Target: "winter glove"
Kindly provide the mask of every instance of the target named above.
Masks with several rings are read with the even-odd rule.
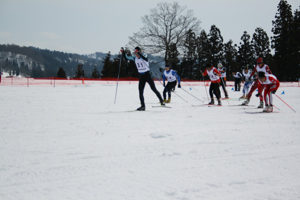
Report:
[[[178,84],[178,88],[181,88],[181,86],[182,85]]]
[[[260,93],[258,93],[254,96],[259,97],[260,95]]]
[[[274,90],[273,89],[272,94],[275,94],[276,92],[276,90]]]

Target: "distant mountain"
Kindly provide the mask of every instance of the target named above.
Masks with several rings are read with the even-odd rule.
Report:
[[[83,68],[86,77],[90,78],[95,66],[100,73],[103,68],[103,59],[106,57],[107,53],[97,52],[87,55],[83,55],[67,53],[56,51],[52,51],[45,49],[41,49],[34,47],[23,47],[16,45],[0,45],[0,69],[1,71],[23,76],[38,77],[45,77],[56,76],[59,68],[62,67],[66,73],[67,76],[74,77],[78,64],[83,64]],[[164,63],[160,62],[161,58],[150,56],[151,64],[151,70],[159,75],[160,71],[159,68],[164,66]],[[111,55],[111,59],[113,59],[118,55]]]
[[[61,66],[64,69],[67,75],[73,77],[77,69],[77,64],[83,64],[84,66],[85,73],[88,77],[92,72],[95,65],[99,71],[102,70],[103,65],[102,60],[106,54],[98,52],[94,54],[86,55],[81,55],[61,52],[55,51],[45,50],[34,47],[22,47],[15,45],[0,45],[0,63],[1,71],[9,72],[15,74],[19,74],[24,76],[39,77],[43,77],[56,76],[58,70]]]

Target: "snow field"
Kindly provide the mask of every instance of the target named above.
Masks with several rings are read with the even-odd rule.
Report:
[[[0,143],[0,199],[9,200],[105,199],[130,200],[200,199],[219,200],[257,200],[266,199],[295,200],[300,199],[300,137],[299,132],[300,124],[299,87],[280,87],[277,94],[294,109],[296,114],[274,95],[274,105],[280,109],[279,113],[247,114],[244,110],[257,110],[256,107],[247,107],[233,106],[243,102],[236,100],[222,101],[223,107],[191,106],[204,104],[177,87],[175,93],[189,102],[187,103],[174,94],[172,96],[171,108],[152,108],[152,105],[159,105],[156,96],[146,84],[145,92],[146,112],[130,112],[139,107],[138,90],[137,84],[119,84],[116,104],[114,104],[116,85],[104,85],[92,84],[88,85],[49,87],[0,87],[1,116]],[[183,88],[200,99],[207,100],[204,86],[188,86],[188,83],[182,83]],[[232,91],[228,86],[229,97],[238,98],[242,93]],[[250,104],[257,106],[260,101],[253,95]],[[162,92],[164,87],[156,83],[158,90]]]

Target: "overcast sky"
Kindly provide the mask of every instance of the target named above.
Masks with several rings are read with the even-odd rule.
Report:
[[[39,48],[66,52],[70,53],[87,54],[98,52],[106,53],[110,50],[112,54],[118,53],[121,47],[128,43],[128,37],[139,31],[142,26],[141,17],[150,13],[150,9],[156,7],[159,2],[175,2],[171,0],[95,0],[0,0],[0,44],[14,44],[22,46],[34,46]],[[183,1],[177,1],[182,6],[186,6],[188,10],[192,10],[194,14],[201,22],[201,28],[208,32],[213,24],[217,26],[221,31],[224,42],[228,42],[231,38],[235,44],[239,44],[243,32],[246,31],[252,36],[257,27],[263,28],[267,33],[270,38],[273,35],[271,31],[272,27],[272,20],[274,20],[280,0],[185,0]],[[300,0],[287,0],[292,7],[293,12],[300,7]]]

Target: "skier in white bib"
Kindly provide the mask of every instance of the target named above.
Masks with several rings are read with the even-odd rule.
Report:
[[[140,48],[136,46],[135,51],[135,56],[127,56],[123,50],[122,48],[121,51],[123,54],[125,59],[127,60],[131,60],[135,62],[137,69],[139,73],[139,96],[141,104],[141,107],[137,108],[138,111],[145,111],[144,91],[145,86],[146,82],[149,84],[152,90],[157,96],[161,104],[161,105],[165,105],[161,95],[156,88],[155,84],[150,73],[149,63],[147,55],[143,54]]]
[[[171,101],[171,92],[172,88],[175,88],[176,84],[176,80],[178,80],[178,88],[181,88],[180,82],[180,78],[176,71],[172,70],[168,64],[166,64],[165,69],[163,73],[163,83],[164,87],[165,87],[163,92],[164,102],[166,103],[170,103]],[[168,101],[166,98],[166,93],[168,93]],[[167,80],[168,81],[167,85],[165,85],[165,81]]]
[[[221,85],[225,95],[225,99],[229,99],[227,90],[226,89],[226,68],[221,64],[223,63],[218,63],[218,70],[221,74],[220,81],[221,79],[220,85]]]
[[[232,73],[235,80],[235,90],[233,91],[240,91],[240,86],[241,80],[243,76],[240,72],[238,72],[235,70],[233,70]]]
[[[252,84],[254,80],[253,79],[250,75],[251,75],[252,71],[250,68],[249,70],[247,65],[246,68],[245,66],[242,72],[243,76],[244,81],[243,79],[244,84],[243,89],[243,95],[239,98],[241,99],[246,98],[247,95]]]
[[[201,74],[204,76],[208,75],[211,81],[210,87],[209,89],[209,93],[211,98],[211,102],[207,103],[210,105],[214,105],[214,101],[213,94],[215,95],[218,101],[218,105],[220,106],[222,105],[221,103],[220,88],[219,90],[220,84],[220,80],[221,74],[215,67],[210,64],[206,64],[206,70]]]

